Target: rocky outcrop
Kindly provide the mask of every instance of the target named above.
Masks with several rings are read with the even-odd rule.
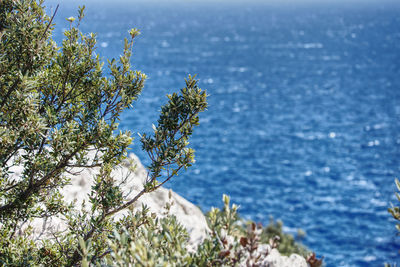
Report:
[[[309,267],[304,257],[299,255],[295,254],[290,255],[290,257],[281,255],[277,249],[275,248],[272,249],[270,245],[266,244],[259,244],[254,252],[250,255],[249,251],[243,251],[244,261],[239,265],[242,267],[254,266],[255,267]]]
[[[166,204],[172,202],[173,204],[170,209],[169,214],[175,215],[177,219],[187,230],[190,236],[189,243],[189,248],[194,249],[206,236],[209,229],[205,217],[199,208],[176,193],[165,188],[160,188],[153,192],[145,194],[141,197],[133,204],[135,208],[140,209],[144,203],[150,210],[150,211],[160,217],[165,216],[165,208]],[[131,154],[128,159],[119,166],[113,172],[113,176],[120,185],[123,193],[129,199],[133,197],[142,190],[147,174],[145,169],[136,155]],[[68,175],[71,180],[71,184],[64,187],[61,192],[66,202],[76,201],[76,206],[80,207],[82,202],[88,203],[88,193],[90,193],[93,182],[92,177],[98,173],[99,168],[83,169],[85,168],[75,168]],[[55,232],[62,231],[67,227],[63,220],[57,217],[53,217],[45,221],[39,217],[29,224],[33,227],[34,240],[39,240],[45,238],[51,238]],[[124,210],[115,215],[116,220],[128,212]],[[18,169],[13,171],[16,177],[23,171]]]
[[[291,257],[286,256],[282,256],[277,249],[272,249],[269,253],[264,262],[265,262],[265,266],[270,267],[306,267],[308,266],[306,260],[301,256],[297,254],[293,254],[289,256]]]

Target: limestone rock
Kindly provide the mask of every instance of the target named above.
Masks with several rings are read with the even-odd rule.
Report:
[[[289,256],[291,257],[286,256],[282,256],[277,249],[272,249],[268,255],[265,259],[265,263],[267,264],[262,266],[275,267],[306,267],[308,266],[306,260],[301,256],[297,254],[293,254]]]
[[[290,255],[290,257],[281,255],[277,249],[271,249],[271,246],[267,244],[260,244],[255,252],[253,252],[252,257],[246,250],[244,253],[244,259],[240,266],[243,267],[251,266],[266,267],[308,267],[306,260],[301,255],[295,254]]]
[[[189,248],[194,249],[205,238],[208,231],[209,231],[205,217],[199,208],[176,193],[162,187],[157,190],[143,195],[134,205],[138,210],[144,203],[150,210],[150,211],[160,217],[165,216],[165,206],[167,202],[174,202],[170,210],[170,214],[175,215],[177,219],[187,230],[190,236],[189,243]],[[143,185],[147,175],[147,172],[136,155],[131,154],[128,160],[124,162],[113,171],[113,176],[120,185],[123,193],[128,199],[132,198],[143,189]],[[83,169],[85,168],[76,168],[71,171],[76,175],[68,174],[71,179],[71,184],[63,188],[61,192],[67,202],[76,201],[76,206],[80,207],[82,202],[88,203],[88,194],[90,192],[93,181],[92,177],[98,173],[99,168]],[[55,217],[45,221],[39,218],[34,220],[31,224],[34,231],[34,239],[39,240],[43,238],[51,238],[54,233],[66,229],[66,224],[59,218]],[[115,215],[116,220],[128,212],[124,210]],[[133,171],[129,170],[132,163],[136,166]],[[19,175],[18,171],[14,174]]]

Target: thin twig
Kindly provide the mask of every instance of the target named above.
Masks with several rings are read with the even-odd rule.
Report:
[[[40,40],[41,42],[42,40],[46,34],[56,14],[59,7],[59,5],[58,3],[54,13],[53,14],[43,34]]]

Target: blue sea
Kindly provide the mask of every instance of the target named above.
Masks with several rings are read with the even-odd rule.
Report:
[[[57,3],[61,2],[55,20],[57,24],[53,37],[59,42],[63,39],[62,32],[69,27],[65,17],[76,16],[78,4],[86,4],[86,18],[80,27],[83,32],[96,32],[98,36],[98,52],[105,60],[119,56],[123,47],[123,38],[128,36],[128,30],[134,26],[142,30],[135,43],[132,62],[135,69],[141,70],[149,76],[144,91],[132,110],[126,111],[121,118],[120,128],[137,132],[151,132],[151,125],[157,120],[161,105],[167,102],[165,95],[181,89],[188,74],[197,74],[201,87],[209,93],[209,108],[201,117],[200,123],[191,140],[191,145],[196,151],[196,165],[166,185],[206,211],[213,206],[221,207],[223,193],[230,195],[233,202],[240,205],[240,212],[243,217],[267,224],[271,216],[284,222],[286,232],[295,234],[299,227],[307,233],[303,243],[325,259],[326,266],[383,266],[383,262],[400,263],[400,237],[396,235],[395,222],[386,210],[392,203],[396,204],[394,179],[400,176],[400,3],[385,1],[276,2],[204,1],[54,1],[47,3],[48,10],[54,10]],[[149,163],[137,137],[131,151],[138,154],[145,164]]]

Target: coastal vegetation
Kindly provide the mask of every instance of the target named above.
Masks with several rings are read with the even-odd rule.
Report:
[[[392,206],[392,207],[388,209],[389,212],[396,221],[400,221],[400,207],[396,206]],[[396,186],[398,191],[400,191],[400,183],[398,179],[396,179],[395,182]],[[398,201],[400,201],[400,195],[396,192],[395,194]],[[400,231],[400,225],[398,222],[396,225],[397,230]]]
[[[199,87],[195,77],[189,76],[180,92],[169,95],[151,135],[143,133],[140,138],[142,146],[151,161],[143,190],[133,197],[127,197],[120,189],[121,185],[112,175],[112,170],[127,158],[127,152],[133,140],[131,133],[117,130],[121,113],[126,109],[132,108],[144,86],[146,75],[133,69],[130,62],[133,44],[140,31],[132,29],[124,43],[122,54],[118,60],[108,60],[106,69],[101,58],[96,53],[96,34],[82,34],[78,27],[84,16],[84,7],[79,8],[78,16],[67,18],[71,26],[64,32],[65,38],[60,46],[52,39],[53,19],[57,10],[50,16],[44,13],[43,1],[21,0],[2,0],[0,4],[0,260],[1,266],[124,266],[128,265],[149,266],[161,265],[184,266],[216,266],[244,264],[248,266],[260,266],[274,247],[284,254],[297,253],[307,257],[310,266],[320,266],[322,261],[308,255],[309,251],[294,241],[293,237],[282,232],[282,224],[273,222],[266,227],[250,222],[243,222],[237,214],[238,206],[230,204],[229,197],[223,196],[223,209],[213,209],[206,215],[211,233],[194,252],[187,249],[188,233],[171,213],[162,218],[153,216],[146,207],[134,211],[132,205],[142,196],[159,188],[181,171],[194,164],[194,150],[189,147],[189,139],[199,122],[199,114],[207,108],[207,93]],[[86,179],[93,179],[88,208],[83,203],[81,207],[64,201],[61,190],[71,182],[68,175],[77,168],[100,168],[99,174]],[[54,234],[53,238],[32,239],[32,228],[27,225],[36,218],[48,219],[59,216],[67,225],[67,230]],[[130,214],[115,221],[114,215],[127,208]],[[89,153],[95,154],[94,158],[88,157]]]
[[[399,233],[400,231],[400,223],[398,223],[400,220],[400,207],[392,204],[392,207],[388,208],[388,211],[397,222],[395,226]],[[397,188],[397,189],[400,193],[400,183],[398,179],[395,179],[395,184]],[[388,263],[385,263],[385,267],[396,267],[397,265],[398,264],[394,264],[392,265]],[[398,201],[400,202],[400,196],[398,192],[395,193],[395,194]],[[400,251],[399,252],[400,254]]]

